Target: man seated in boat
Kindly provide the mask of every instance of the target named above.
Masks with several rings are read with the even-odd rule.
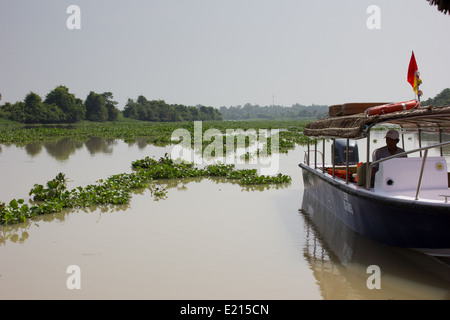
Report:
[[[386,146],[376,149],[373,153],[372,157],[373,161],[376,161],[393,155],[405,152],[405,150],[397,146],[399,139],[399,135],[398,131],[391,129],[386,134],[385,138],[386,142]],[[375,164],[372,169],[372,178],[374,178],[375,174],[378,169],[378,164]],[[407,157],[407,155],[404,155],[400,157]],[[374,179],[372,179],[373,184]]]
[[[388,131],[385,137],[386,141],[386,146],[376,149],[373,153],[373,161],[375,161],[397,154],[405,152],[406,151],[401,148],[397,147],[397,145],[399,141],[399,135],[398,131],[392,129]],[[401,157],[407,157],[407,155],[405,155]]]

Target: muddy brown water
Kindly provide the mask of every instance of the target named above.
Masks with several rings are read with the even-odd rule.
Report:
[[[292,176],[290,185],[269,188],[245,188],[235,183],[213,178],[183,179],[163,182],[168,191],[166,199],[155,201],[148,189],[133,193],[130,204],[109,209],[98,207],[66,211],[40,217],[26,223],[0,227],[0,299],[257,299],[315,300],[320,299],[450,299],[450,269],[442,262],[408,250],[382,246],[352,233],[344,228],[337,230],[339,237],[331,237],[323,227],[314,223],[304,211],[302,175],[298,165],[304,158],[305,147],[298,146],[293,150],[279,156],[279,172]],[[93,138],[86,142],[64,141],[32,144],[22,147],[11,145],[0,145],[0,201],[7,202],[14,198],[23,198],[28,202],[28,192],[35,183],[43,184],[63,171],[69,179],[68,188],[89,184],[117,173],[131,172],[131,162],[149,155],[158,158],[171,151],[171,147],[157,147],[145,144]],[[380,266],[380,288],[371,288],[372,265]],[[407,148],[418,147],[414,137],[407,141]],[[381,133],[373,136],[379,146],[383,143]],[[360,145],[360,157],[364,158],[365,147]]]

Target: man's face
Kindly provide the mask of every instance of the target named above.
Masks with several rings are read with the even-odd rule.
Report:
[[[388,148],[392,148],[396,146],[399,141],[399,139],[394,139],[387,137],[386,138],[386,146],[387,144]]]

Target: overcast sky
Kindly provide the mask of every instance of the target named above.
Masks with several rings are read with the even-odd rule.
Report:
[[[243,105],[247,103],[263,105],[323,104],[327,105],[363,101],[402,101],[414,98],[414,93],[406,78],[411,52],[414,52],[423,83],[424,99],[434,96],[450,85],[450,15],[444,15],[425,0],[232,0],[70,0],[0,0],[0,92],[3,96],[1,103],[21,101],[32,90],[43,98],[58,85],[65,85],[77,97],[84,100],[90,91],[99,93],[111,91],[122,110],[128,98],[136,100],[140,94],[150,100],[160,99],[172,104],[219,106]],[[80,29],[68,29],[67,20],[73,21],[73,13],[66,12],[70,4],[80,7]],[[375,11],[366,12],[372,4],[380,9],[379,20]]]

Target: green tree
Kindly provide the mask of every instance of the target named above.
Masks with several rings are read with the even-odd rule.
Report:
[[[54,105],[60,109],[63,113],[65,115],[63,121],[65,122],[74,123],[85,119],[86,109],[81,100],[76,98],[74,94],[69,93],[69,89],[64,86],[59,86],[55,88],[55,89],[48,93],[44,102],[45,104],[50,105]],[[53,107],[52,110],[56,110]]]
[[[39,95],[33,92],[31,92],[26,95],[24,102],[24,123],[41,123],[44,118],[45,120],[45,108],[41,98]]]
[[[198,108],[196,107],[192,107],[190,108],[189,109],[190,113],[192,118],[192,120],[197,121],[195,120],[200,120],[200,113]]]
[[[436,107],[447,105],[450,105],[450,88],[446,88],[438,94],[433,98],[430,98],[426,100],[421,102],[421,105],[428,106],[432,105]]]
[[[105,101],[105,105],[107,110],[108,116],[107,120],[110,121],[116,121],[118,118],[120,114],[120,110],[118,110],[116,106],[119,103],[113,100],[113,94],[110,92],[105,92],[101,94],[103,98]]]
[[[86,113],[86,119],[91,121],[102,122],[108,120],[108,111],[106,106],[106,102],[102,95],[91,91],[87,97],[85,101]]]
[[[5,105],[5,113],[6,111],[8,115],[9,113],[8,119],[24,123],[26,119],[25,108],[25,104],[22,100],[21,102],[16,102],[15,104],[11,105],[12,104]]]
[[[135,119],[139,119],[138,114],[138,105],[134,100],[129,98],[124,108],[123,112],[123,116],[127,118]]]
[[[44,103],[44,118],[39,122],[44,123],[61,123],[66,121],[66,116],[62,110],[58,107],[55,105],[48,105]]]

